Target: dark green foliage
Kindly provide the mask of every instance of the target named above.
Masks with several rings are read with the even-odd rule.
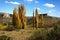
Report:
[[[5,36],[7,35],[2,35],[1,37],[0,35],[0,40],[12,40],[11,37]]]
[[[47,37],[48,35],[47,40],[60,40],[60,34],[57,32],[59,32],[58,29],[59,26],[58,25],[54,25],[54,29],[52,30],[50,30],[52,31],[47,34]]]
[[[60,40],[60,36],[56,31],[52,30],[51,31],[48,35],[47,33],[47,40]]]
[[[56,23],[53,27],[53,29],[49,30],[47,28],[47,31],[44,27],[43,29],[41,28],[40,30],[34,31],[30,38],[28,39],[31,40],[60,40],[60,25],[59,27]]]
[[[60,25],[58,24],[54,24],[53,27],[54,29],[52,30],[54,30],[58,33],[60,34]]]
[[[37,30],[33,32],[29,39],[30,40],[45,40],[46,38],[47,31],[44,29],[40,29],[42,30]]]
[[[36,32],[33,32],[32,36],[28,39],[30,40],[43,40],[43,38],[40,34],[40,31],[35,31]]]
[[[47,40],[56,40],[57,33],[55,32],[57,31],[51,30],[52,31],[48,34],[46,35],[48,36]]]

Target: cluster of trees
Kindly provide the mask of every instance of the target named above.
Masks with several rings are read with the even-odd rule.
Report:
[[[33,14],[33,30],[35,26],[36,30],[38,27],[38,23],[39,19],[38,14],[38,9],[36,7],[35,14],[35,18],[34,15],[34,11]],[[44,26],[44,18],[42,13],[41,24],[43,28]]]
[[[25,6],[22,4],[23,5],[19,5],[18,10],[15,8],[14,7],[13,14],[13,25],[15,28],[19,28],[22,29],[26,28],[26,18],[25,14],[26,14],[25,10]]]
[[[26,28],[26,18],[25,13],[26,15],[25,6],[23,5],[19,5],[18,9],[18,13],[15,7],[13,11],[13,25],[14,27],[23,29]],[[38,9],[36,7],[35,14],[35,18],[34,15],[34,10],[33,13],[33,30],[35,26],[36,30],[38,27],[38,19],[39,21],[38,13]],[[42,19],[41,24],[43,28],[44,25],[44,18],[42,14]]]

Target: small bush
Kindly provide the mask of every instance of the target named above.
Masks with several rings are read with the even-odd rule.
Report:
[[[57,40],[55,39],[57,35],[56,31],[52,30],[51,31],[51,32],[47,34],[48,38],[47,36],[47,40]]]
[[[59,24],[55,24],[53,27],[53,31],[54,30],[58,33],[60,34],[60,25]]]
[[[10,26],[6,28],[5,31],[12,31],[16,29],[14,27],[10,27]]]
[[[47,31],[45,29],[41,29],[41,30],[34,31],[30,37],[29,40],[45,40],[46,38]]]
[[[58,30],[59,26],[58,25],[54,25],[54,26],[53,30],[49,31],[51,32],[47,34],[47,40],[60,40],[60,34],[58,33],[59,31]]]
[[[36,33],[35,31],[29,39],[30,40],[43,40],[42,36],[40,36],[40,32],[38,31],[36,31]]]
[[[1,37],[0,35],[0,40],[12,40],[11,37],[5,36],[7,35],[2,35]]]
[[[59,25],[55,25],[54,24],[53,29],[49,30],[44,29],[46,28],[41,28],[41,29],[33,32],[29,39],[30,40],[60,40],[60,26]]]

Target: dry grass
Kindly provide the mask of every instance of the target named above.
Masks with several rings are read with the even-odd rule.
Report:
[[[33,32],[39,30],[43,29],[45,28],[36,29],[38,30],[30,28],[28,29],[22,29],[18,31],[0,31],[0,37],[2,35],[6,35],[10,37],[12,37],[13,40],[26,40],[31,36]],[[52,28],[48,29],[48,30],[52,30],[50,29]]]
[[[6,28],[8,27],[6,26],[2,26],[4,25],[0,24],[0,30],[2,30]]]

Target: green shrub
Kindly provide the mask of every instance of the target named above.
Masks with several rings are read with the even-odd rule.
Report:
[[[2,35],[1,37],[0,35],[0,40],[12,40],[11,37],[5,36],[7,35]]]
[[[53,31],[52,29],[47,35],[47,40],[60,40],[60,34],[57,32],[59,32],[58,29],[59,31],[59,26],[58,25],[54,25]]]
[[[4,31],[12,31],[16,29],[13,27],[8,26]]]
[[[59,25],[55,25],[54,24],[53,29],[50,30],[49,27],[47,31],[45,28],[42,28],[39,30],[34,31],[30,37],[29,40],[60,40],[60,26]]]
[[[55,24],[53,27],[53,31],[54,30],[58,33],[60,34],[60,25],[59,24]]]
[[[37,30],[33,32],[29,39],[30,40],[45,40],[46,38],[47,31],[44,29],[40,29],[42,30]]]
[[[57,31],[51,30],[51,32],[47,34],[48,38],[47,36],[47,40],[56,40],[57,33],[55,32]]]
[[[40,36],[40,31],[35,31],[29,39],[30,40],[41,40],[39,39],[43,40],[42,36]]]

